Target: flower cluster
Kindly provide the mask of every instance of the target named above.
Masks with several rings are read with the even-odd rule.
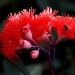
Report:
[[[67,37],[65,38],[71,39],[75,39],[75,18],[73,17],[65,16],[61,16],[57,15],[58,11],[54,10],[53,12],[51,8],[47,7],[47,9],[46,9],[41,13],[38,15],[34,15],[35,11],[35,10],[31,8],[31,10],[30,8],[28,12],[26,9],[25,9],[17,14],[15,12],[14,15],[10,14],[9,15],[9,16],[5,23],[4,22],[4,26],[1,32],[0,33],[0,45],[1,43],[0,52],[1,52],[9,59],[12,61],[15,59],[13,58],[15,58],[19,59],[18,54],[17,56],[16,51],[19,51],[19,49],[24,48],[28,49],[35,46],[38,46],[39,42],[43,41],[49,43],[53,44],[52,43],[53,40],[50,40],[49,37],[53,37],[52,33],[52,29],[54,28],[58,36],[57,40],[53,42],[55,42],[55,44],[59,42],[61,39]],[[38,47],[37,50],[32,51],[30,54],[31,57],[33,58],[37,58],[39,54],[39,49],[42,47]],[[34,43],[35,45],[32,44]]]

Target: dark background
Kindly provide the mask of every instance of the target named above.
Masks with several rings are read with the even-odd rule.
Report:
[[[37,10],[36,11],[35,13],[38,14],[43,11],[43,9],[47,8],[47,6],[51,7],[53,10],[57,10],[59,11],[58,14],[61,15],[62,15],[62,13],[66,14],[65,13],[70,15],[71,16],[75,16],[75,1],[73,0],[0,0],[0,26],[2,29],[3,23],[6,19],[9,13],[14,13],[14,12],[18,13],[20,11],[24,9],[28,9],[32,7]],[[65,39],[66,40],[61,40],[56,46],[56,54],[55,59],[53,64],[54,66],[55,75],[75,75],[75,40],[71,40]],[[32,75],[50,75],[49,67],[48,66],[48,62],[46,56],[41,52],[40,51],[40,55],[38,59],[34,60],[32,59],[28,56],[29,52],[28,51],[26,52],[21,55],[20,55],[25,64],[27,65],[31,74]],[[12,73],[12,75],[14,74],[15,75],[23,75],[19,73],[20,72],[11,65],[13,64],[8,64],[11,62],[8,62],[5,60],[4,59],[1,55],[0,57],[0,70],[1,74],[0,75],[11,75],[11,71]],[[9,70],[6,70],[7,69]]]

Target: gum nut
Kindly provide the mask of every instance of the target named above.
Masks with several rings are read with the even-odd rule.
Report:
[[[30,57],[33,57],[31,58],[36,59],[39,55],[39,51],[37,50],[35,50],[30,53]]]
[[[32,47],[31,43],[28,41],[27,40],[23,40],[22,47],[28,49]]]

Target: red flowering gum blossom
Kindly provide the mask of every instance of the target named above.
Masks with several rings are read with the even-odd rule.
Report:
[[[64,26],[65,33],[64,31],[64,36],[69,39],[75,39],[75,17],[65,17],[64,20],[65,26],[64,24],[65,28]]]
[[[5,23],[4,26],[3,30],[1,32],[0,38],[1,46],[0,50],[6,57],[12,61],[16,58],[19,59],[18,54],[17,56],[16,51],[18,51],[20,47],[20,41],[19,43],[20,39],[22,39],[26,40],[28,37],[28,39],[32,39],[33,37],[33,40],[38,41],[40,41],[37,39],[40,39],[43,35],[44,33],[49,31],[50,22],[52,17],[56,14],[57,14],[57,11],[52,12],[52,9],[48,7],[48,8],[43,11],[43,12],[38,15],[33,16],[35,15],[34,14],[35,10],[31,8],[31,10],[30,8],[28,12],[26,9],[25,9],[17,14],[12,15],[11,13],[9,16],[9,17]],[[26,30],[26,31],[21,29],[25,28]],[[31,35],[31,38],[29,38],[29,35]],[[30,24],[29,25],[29,26],[26,25]],[[24,33],[25,31],[25,35]]]
[[[75,17],[63,16],[57,16],[54,18],[52,18],[51,23],[52,23],[52,27],[54,27],[55,28],[58,35],[58,40],[60,40],[65,37],[66,38],[71,39],[75,39]]]
[[[50,29],[51,23],[50,25],[52,17],[54,17],[57,13],[58,11],[55,10],[54,13],[51,8],[47,7],[47,9],[46,9],[41,13],[39,15],[35,15],[35,19],[34,17],[31,22],[30,21],[32,36],[33,34],[33,39],[37,42],[41,40],[42,38],[43,40],[42,36],[43,38],[43,35],[49,32],[50,34]]]
[[[26,9],[24,10],[17,14],[12,15],[11,13],[10,15],[6,22],[5,22],[3,30],[1,31],[0,38],[1,46],[0,51],[9,59],[13,61],[15,59],[13,58],[18,58],[19,60],[19,58],[16,53],[16,52],[20,47],[19,41],[21,37],[22,39],[22,36],[20,30],[26,25],[28,25],[26,24],[30,22],[32,17],[35,17],[33,16],[34,12],[34,9],[33,12],[29,10],[28,12]]]

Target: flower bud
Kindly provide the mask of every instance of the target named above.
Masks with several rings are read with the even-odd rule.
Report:
[[[35,50],[31,52],[30,55],[31,58],[36,59],[39,55],[39,51],[37,50]]]
[[[20,42],[20,46],[21,44],[22,48],[24,48],[28,49],[32,47],[31,43],[29,41],[21,39]]]
[[[21,31],[23,35],[23,37],[24,37],[31,40],[32,38],[32,34],[31,30],[27,27],[24,27]]]
[[[30,30],[27,32],[26,32],[24,36],[29,39],[31,40],[32,38],[32,34]]]

